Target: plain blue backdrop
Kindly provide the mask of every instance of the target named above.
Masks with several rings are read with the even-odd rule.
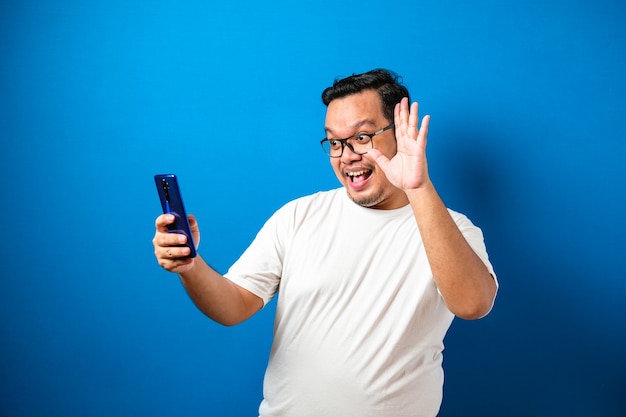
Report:
[[[176,277],[161,270],[152,254],[153,223],[160,210],[152,175],[169,172],[178,174],[188,210],[198,216],[202,232],[201,254],[223,273],[249,243],[268,216],[290,199],[338,185],[318,142],[323,135],[324,108],[319,93],[336,78],[382,66],[400,72],[423,114],[432,114],[428,152],[431,175],[447,206],[467,214],[482,230],[502,288],[491,316],[476,322],[455,321],[445,341],[446,386],[441,416],[626,416],[626,303],[626,162],[626,8],[619,0],[467,1],[372,1],[264,2],[7,0],[0,3],[0,159],[2,234],[0,241],[0,416],[254,416],[262,395],[262,379],[271,341],[274,303],[240,327],[223,328],[201,315],[190,302]]]

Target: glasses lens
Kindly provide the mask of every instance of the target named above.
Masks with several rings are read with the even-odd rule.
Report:
[[[324,150],[328,155],[333,157],[338,156],[340,156],[342,152],[342,146],[341,141],[337,140],[335,140],[329,139],[331,140],[326,140],[322,142],[322,146]]]
[[[363,134],[358,134],[351,142],[354,152],[358,154],[363,154],[367,153],[370,148],[371,150],[371,144],[370,146],[371,139],[369,135]]]
[[[348,147],[353,153],[360,154],[366,154],[372,147],[372,139],[370,135],[364,134],[358,134],[352,138],[339,140],[340,139],[327,139],[322,141],[321,143],[324,150],[330,157],[338,157],[342,155],[344,147]]]

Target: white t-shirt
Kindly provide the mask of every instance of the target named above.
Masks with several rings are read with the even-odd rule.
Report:
[[[442,358],[443,338],[454,317],[445,304],[434,282],[418,228],[410,206],[392,210],[376,210],[361,207],[350,200],[343,187],[294,200],[281,208],[267,221],[253,242],[226,274],[229,279],[260,297],[267,303],[278,292],[273,344],[264,383],[264,399],[259,409],[261,417],[368,417],[435,416],[440,408],[443,382]],[[481,231],[460,213],[449,211],[467,240],[495,277],[488,259]]]

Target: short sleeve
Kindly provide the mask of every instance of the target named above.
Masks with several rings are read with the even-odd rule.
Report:
[[[231,281],[261,298],[265,305],[272,299],[278,290],[282,274],[285,250],[286,228],[287,222],[285,222],[286,210],[284,206],[275,213],[262,227],[250,245],[224,276]]]

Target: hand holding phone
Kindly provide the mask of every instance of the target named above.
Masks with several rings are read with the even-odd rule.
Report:
[[[180,246],[186,246],[190,248],[190,253],[187,257],[192,258],[197,256],[196,249],[186,212],[184,206],[176,175],[172,174],[160,174],[154,176],[155,182],[159,196],[162,208],[164,214],[173,214],[175,218],[175,222],[167,226],[170,233],[184,234],[187,238],[187,242]]]

